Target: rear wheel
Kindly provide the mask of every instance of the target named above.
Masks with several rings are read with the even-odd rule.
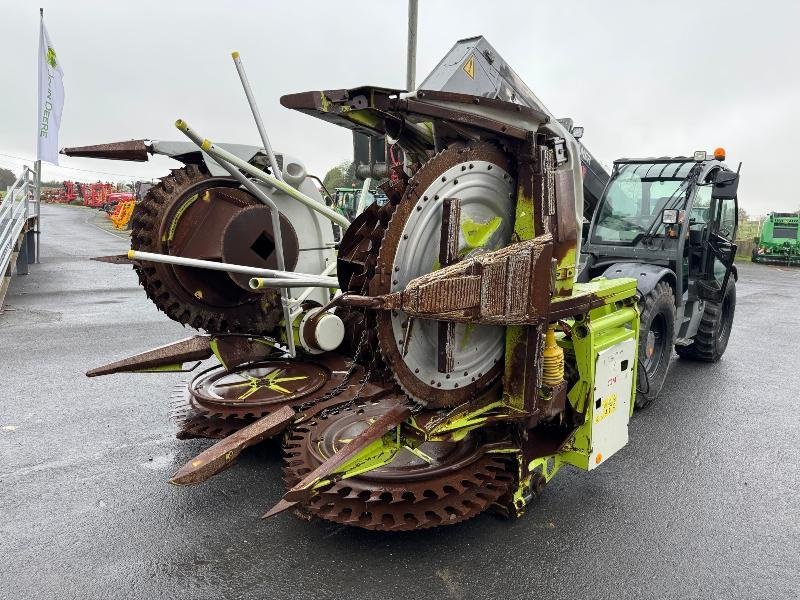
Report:
[[[676,346],[676,352],[682,358],[706,362],[715,362],[719,360],[726,350],[732,326],[736,302],[736,292],[734,279],[731,277],[728,282],[722,302],[718,304],[707,301],[699,329],[692,343],[687,346]]]
[[[672,288],[666,281],[662,281],[640,301],[639,365],[637,391],[635,403],[636,408],[643,408],[658,396],[664,383],[669,366],[675,327],[675,300]]]

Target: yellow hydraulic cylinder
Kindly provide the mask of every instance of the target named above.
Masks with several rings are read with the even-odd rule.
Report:
[[[555,334],[555,328],[551,325],[548,329],[545,336],[545,343],[542,356],[543,360],[542,383],[544,385],[552,387],[557,385],[564,380],[564,350],[556,343]]]

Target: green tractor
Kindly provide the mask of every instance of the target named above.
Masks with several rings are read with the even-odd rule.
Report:
[[[737,270],[734,261],[736,250],[738,172],[731,171],[724,163],[724,150],[718,149],[711,158],[704,150],[691,157],[669,157],[638,159],[623,158],[615,161],[611,177],[585,236],[586,240],[582,250],[586,260],[578,281],[600,276],[608,278],[630,277],[636,279],[640,301],[639,377],[636,406],[641,408],[657,397],[665,381],[673,346],[680,357],[712,363],[720,359],[727,346],[735,311]]]
[[[800,221],[800,213],[785,213],[771,212],[761,226],[760,236],[755,240],[756,244],[752,253],[752,261],[758,263],[790,265],[800,265],[800,229],[798,225]]]
[[[383,206],[387,200],[386,195],[374,188],[368,190],[352,187],[340,187],[334,189],[331,200],[332,206],[335,210],[351,221],[358,215],[375,202],[379,206]]]

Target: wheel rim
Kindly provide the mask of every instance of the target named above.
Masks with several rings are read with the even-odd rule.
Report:
[[[718,336],[718,343],[722,348],[726,345],[731,330],[732,314],[732,304],[730,298],[727,295],[723,302],[720,318],[721,318],[719,335]]]
[[[659,313],[653,319],[648,330],[645,343],[645,354],[643,362],[648,376],[652,376],[657,372],[665,354],[664,350],[666,338],[666,321],[663,315]]]

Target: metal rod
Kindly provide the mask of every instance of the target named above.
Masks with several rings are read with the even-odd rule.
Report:
[[[278,166],[277,161],[268,137],[248,79],[238,51],[232,52],[232,57],[238,73],[254,118],[255,122],[271,167],[274,176],[282,181],[284,179],[281,171]]]
[[[323,288],[338,287],[338,282],[333,286],[329,283],[313,280],[290,279],[270,278],[265,278],[255,277],[250,279],[249,284],[252,289],[259,289],[281,287],[291,287],[298,288],[302,287],[313,288]]]
[[[180,130],[204,151],[209,154],[215,159],[221,159],[230,163],[249,175],[278,189],[334,222],[345,228],[350,225],[350,221],[324,204],[313,199],[286,183],[257,168],[199,135],[184,121],[180,119],[174,124]]]
[[[41,174],[41,159],[34,162],[35,174],[35,180],[36,184],[35,189],[35,202],[36,216],[35,233],[36,237],[35,258],[35,263],[40,264],[40,244],[41,222],[41,212],[40,208],[41,204],[41,183],[42,179]]]
[[[288,280],[308,282],[312,281],[326,286],[337,287],[338,283],[337,279],[332,277],[322,277],[317,275],[301,274],[290,272],[280,272],[273,270],[219,262],[133,250],[128,250],[127,257],[131,260],[155,262],[180,266],[193,267],[235,273],[257,277],[275,277]]]
[[[310,287],[304,291],[298,296],[294,300],[296,305],[298,305],[304,301],[314,291],[315,287]],[[322,272],[320,275],[327,276],[336,269],[337,265],[336,261],[332,261]]]
[[[408,92],[415,91],[416,61],[417,31],[418,11],[418,0],[409,0],[408,7],[408,31],[407,54],[407,65],[406,88]]]

